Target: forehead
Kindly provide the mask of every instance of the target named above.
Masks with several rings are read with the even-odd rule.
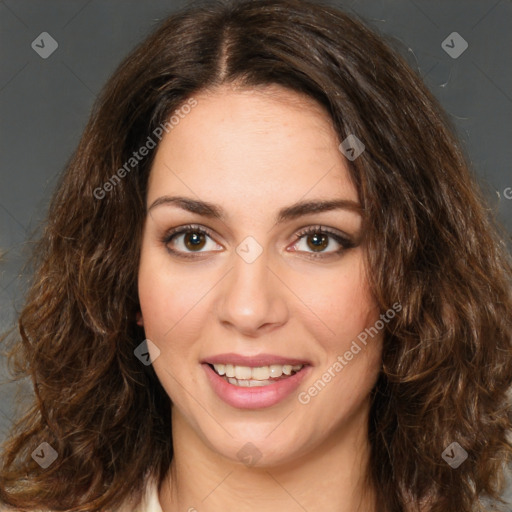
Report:
[[[357,192],[350,178],[346,162],[338,147],[339,141],[326,110],[311,98],[277,86],[254,89],[235,89],[229,85],[216,90],[195,95],[196,105],[161,139],[150,174],[147,203],[154,201],[159,195],[171,193],[188,193],[215,202],[235,204],[243,197],[247,206],[258,208],[263,200],[268,205],[273,202],[288,203],[308,196],[357,200]]]

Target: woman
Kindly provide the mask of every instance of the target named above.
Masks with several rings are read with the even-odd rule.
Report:
[[[171,16],[122,63],[103,91],[76,152],[58,186],[50,208],[47,228],[37,249],[37,272],[19,321],[20,340],[13,350],[19,373],[32,376],[37,399],[5,445],[0,482],[0,500],[17,509],[196,511],[351,511],[384,512],[485,510],[480,499],[498,498],[505,465],[511,460],[511,409],[507,394],[512,373],[511,264],[444,112],[415,73],[366,26],[327,4],[295,0],[259,0],[199,4]]]

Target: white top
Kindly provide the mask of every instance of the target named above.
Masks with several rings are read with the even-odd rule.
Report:
[[[159,501],[158,490],[158,486],[156,480],[151,480],[148,484],[146,491],[145,497],[141,506],[140,512],[163,512]]]
[[[128,504],[124,505],[118,512],[163,512],[159,501],[158,492],[158,485],[156,479],[152,479],[148,481],[148,482],[144,496],[140,505],[134,508]]]

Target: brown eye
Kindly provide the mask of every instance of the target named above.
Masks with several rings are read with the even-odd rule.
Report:
[[[329,237],[324,234],[320,233],[316,233],[312,235],[307,235],[307,245],[314,251],[320,250],[321,251],[328,247],[329,243]]]
[[[185,245],[188,249],[193,251],[202,249],[206,242],[204,233],[192,232],[187,232],[184,236],[183,240]]]
[[[199,256],[203,253],[213,251],[218,251],[222,247],[215,243],[212,236],[209,231],[202,227],[197,225],[188,225],[173,229],[166,233],[162,240],[168,251],[174,255],[185,258],[192,258]],[[207,247],[210,242],[211,247]]]
[[[354,242],[349,238],[336,231],[336,233],[327,228],[320,226],[311,226],[296,235],[297,241],[294,245],[294,251],[306,253],[310,258],[325,258],[338,256],[342,254],[345,250],[355,246]],[[332,240],[334,243],[334,250],[325,250],[333,246]],[[305,243],[302,245],[302,239],[305,239]],[[339,246],[337,249],[336,244]]]

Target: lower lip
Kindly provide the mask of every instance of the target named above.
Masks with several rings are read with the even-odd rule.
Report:
[[[289,377],[264,386],[250,387],[241,387],[228,383],[224,378],[220,376],[207,364],[202,364],[208,378],[216,394],[225,402],[233,407],[244,409],[256,409],[269,407],[278,403],[283,400],[295,391],[311,369],[310,365],[304,366],[300,371]]]

